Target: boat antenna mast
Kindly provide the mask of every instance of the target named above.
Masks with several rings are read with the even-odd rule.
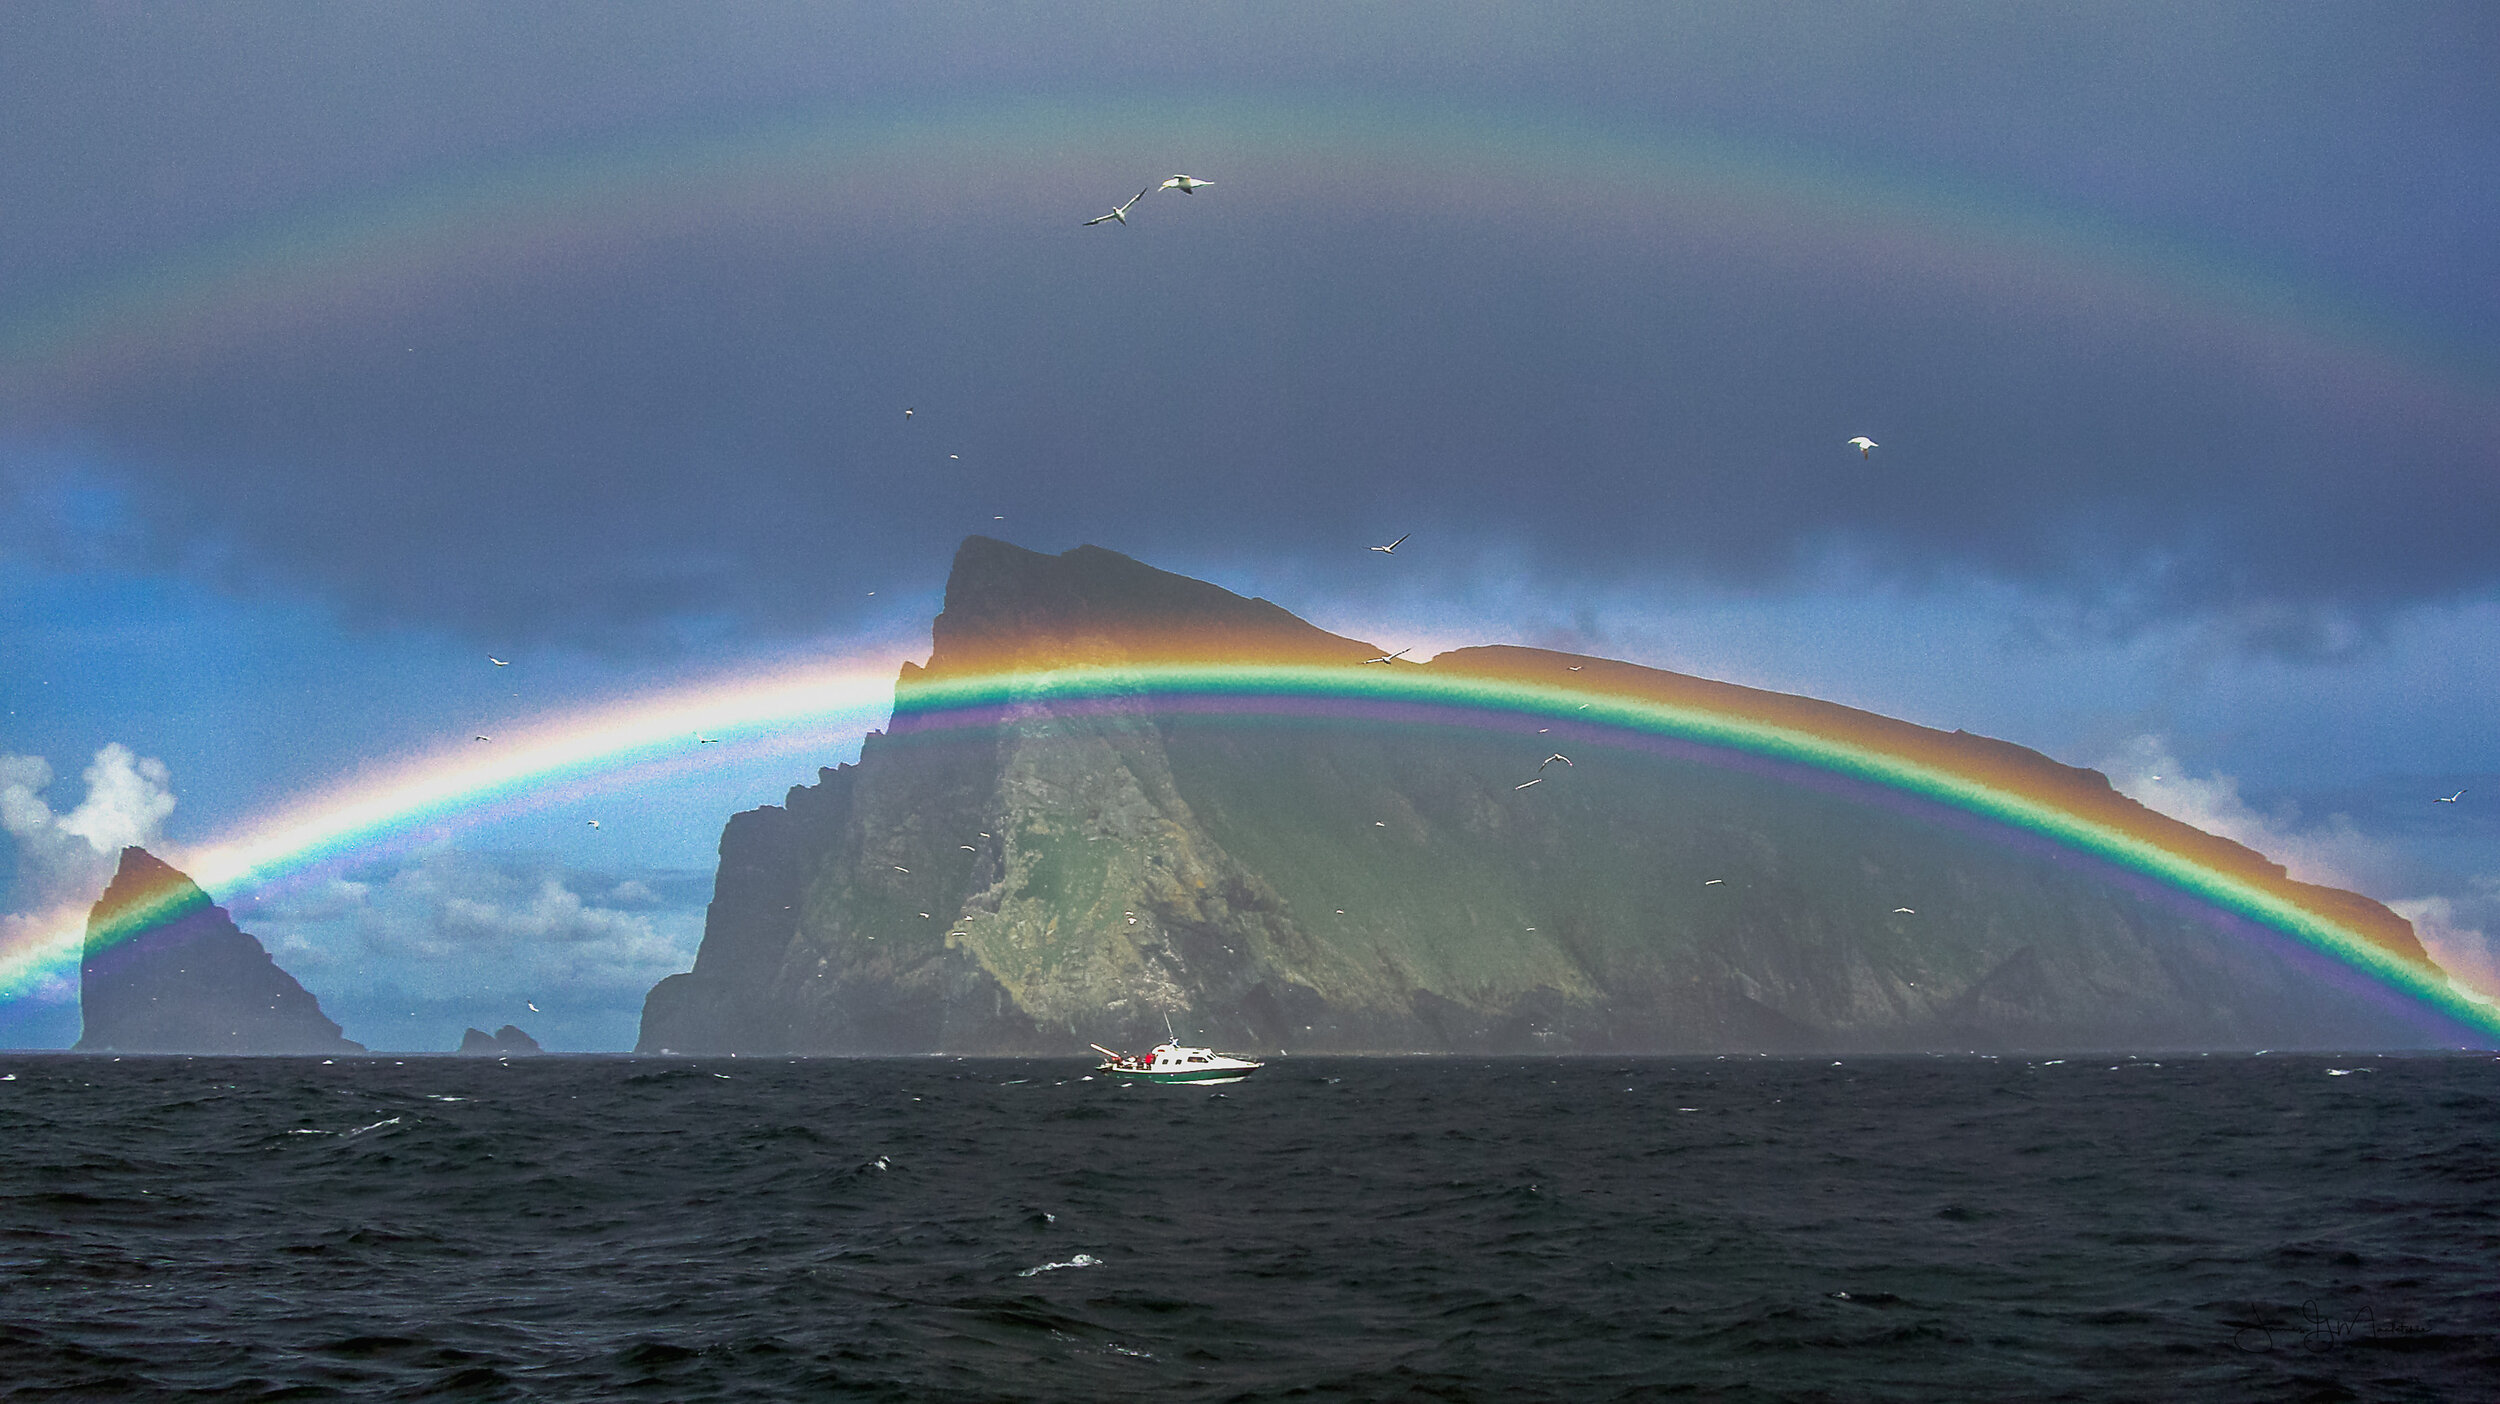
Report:
[[[1167,1041],[1177,1046],[1177,1035],[1173,1028],[1168,1009],[1162,1012],[1167,1029]]]

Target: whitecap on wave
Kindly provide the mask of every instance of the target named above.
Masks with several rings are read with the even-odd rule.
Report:
[[[1023,1270],[1018,1273],[1019,1277],[1030,1277],[1040,1274],[1061,1269],[1084,1268],[1100,1265],[1102,1260],[1086,1253],[1078,1253],[1069,1260],[1062,1262],[1050,1262]]]

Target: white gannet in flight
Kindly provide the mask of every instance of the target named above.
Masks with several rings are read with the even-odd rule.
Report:
[[[587,826],[596,829],[602,828],[599,820],[595,819],[590,819],[586,821]]]
[[[912,418],[914,414],[914,409],[910,407],[906,407],[903,413],[906,419]]]
[[[1153,187],[1148,187],[1129,199],[1116,206],[1108,213],[1083,222],[1085,227],[1115,220],[1125,225],[1128,210],[1140,199],[1144,197]]]
[[[1539,769],[1540,773],[1555,761],[1560,761],[1565,764],[1567,768],[1576,768],[1568,757],[1560,753],[1553,753],[1540,763]]]
[[[2462,788],[2450,796],[2435,798],[2434,802],[2443,803],[2458,803],[2465,790]]]
[[[718,738],[709,738],[702,736],[698,730],[694,735],[699,745],[719,744]]]
[[[1399,660],[1404,653],[1411,650],[1411,646],[1388,654],[1362,660],[1363,664],[1391,664]]]
[[[1370,551],[1386,554],[1393,554],[1399,545],[1410,536],[1411,532],[1402,535],[1386,545],[1377,545],[1369,547]]]
[[[1704,886],[1717,885],[1722,885],[1725,879],[1715,879],[1705,880]]]
[[[509,661],[496,658],[490,655],[487,660],[495,666],[499,667],[510,666]]]
[[[1861,435],[1853,438],[1848,441],[1849,446],[1859,447],[1863,458],[1871,458],[1871,448],[1881,446],[1866,436]]]
[[[1185,194],[1193,194],[1195,189],[1211,185],[1213,182],[1194,178],[1183,174],[1175,174],[1154,188],[1159,191],[1164,190],[1177,190]]]
[[[485,735],[474,735],[473,740],[477,742],[488,742],[492,739]]]
[[[526,1007],[533,1013],[540,1012],[534,1002],[525,1002]]]
[[[1894,908],[1891,914],[1916,914],[1915,910],[1906,907]]]
[[[1514,787],[1515,790],[1522,790],[1536,784],[1542,783],[1542,776],[1523,783]]]

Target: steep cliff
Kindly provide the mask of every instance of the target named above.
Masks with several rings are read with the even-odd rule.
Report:
[[[247,1054],[328,1054],[365,1051],[321,1012],[318,1002],[189,878],[139,847],[124,848],[115,878],[90,913],[81,972],[82,1036],[75,1048],[86,1051]]]
[[[1160,1038],[1164,1021],[1242,1049],[1659,1051],[2051,1047],[2414,1046],[2425,1034],[2398,1011],[2354,998],[2314,961],[2167,892],[2049,848],[1739,768],[1581,741],[1577,763],[1523,799],[1521,736],[1321,718],[1255,721],[1115,706],[1061,707],[1044,691],[1020,698],[996,727],[871,735],[859,761],[731,822],[696,969],[661,982],[645,1004],[644,1051],[831,1052],[1054,1051]],[[1326,633],[1282,610],[1091,547],[1049,557],[977,537],[960,549],[926,670],[905,665],[905,686],[1008,667],[1112,665],[1143,656],[1358,664],[1378,649]],[[1472,649],[1429,665],[1491,677],[1562,672],[1645,698],[1746,693],[1746,707],[1848,728],[2014,781],[2338,915],[2409,958],[2421,954],[2403,920],[2359,896],[2300,887],[2260,855],[2145,812],[2094,775],[2007,744],[1624,664],[1519,649]]]

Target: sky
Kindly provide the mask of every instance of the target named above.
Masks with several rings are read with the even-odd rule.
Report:
[[[0,943],[74,925],[129,841],[181,860],[389,773],[673,698],[701,707],[794,667],[879,677],[922,655],[954,545],[975,531],[1051,552],[1090,542],[1257,596],[1383,648],[1537,643],[1827,698],[2101,767],[2130,795],[2405,911],[2444,963],[2500,988],[2500,362],[2500,15],[2481,5],[657,5],[11,8],[0,30]],[[808,726],[718,723],[671,760],[553,779],[222,900],[361,1042],[447,1051],[463,1026],[518,1022],[554,1049],[629,1048],[644,990],[692,960],[721,822],[854,755],[875,716],[850,697]],[[75,966],[0,993],[0,1047],[75,1039]],[[1175,171],[1213,184],[1139,200],[1126,223],[1083,224]]]

